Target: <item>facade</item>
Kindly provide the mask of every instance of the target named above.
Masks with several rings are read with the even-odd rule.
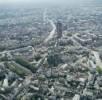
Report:
[[[56,25],[57,38],[61,38],[62,36],[62,24],[59,20]]]

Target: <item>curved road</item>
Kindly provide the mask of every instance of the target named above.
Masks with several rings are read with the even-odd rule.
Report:
[[[52,20],[49,20],[50,23],[53,29],[52,30],[49,35],[45,40],[44,43],[46,43],[54,37],[56,29],[56,26]]]
[[[54,36],[56,32],[56,26],[54,22],[52,21],[54,20],[48,19],[47,14],[47,10],[45,10],[44,13],[43,18],[44,16],[44,22],[46,17],[46,20],[50,23],[52,27],[52,31],[50,32],[48,36],[45,40],[44,43],[46,43],[51,40]]]
[[[102,64],[99,53],[96,51],[92,51],[93,56],[94,55],[96,63],[96,67],[97,66],[102,69]]]

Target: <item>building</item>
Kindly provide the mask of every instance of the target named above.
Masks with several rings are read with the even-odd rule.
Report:
[[[56,25],[57,38],[61,38],[62,36],[62,24],[59,20]]]

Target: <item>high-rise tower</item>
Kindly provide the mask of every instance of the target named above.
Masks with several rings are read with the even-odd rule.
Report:
[[[62,36],[62,24],[59,20],[56,25],[57,37],[57,38],[61,38]]]

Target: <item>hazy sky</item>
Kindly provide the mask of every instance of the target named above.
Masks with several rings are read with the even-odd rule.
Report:
[[[9,4],[7,3],[12,4],[12,3],[15,4],[25,4],[26,3],[27,4],[32,3],[30,4],[39,3],[37,4],[41,3],[39,4],[45,4],[43,3],[48,4],[52,4],[50,3],[55,4],[81,4],[81,2],[85,2],[83,3],[87,2],[92,1],[94,0],[0,0],[0,4],[3,4],[1,3],[6,4],[4,3]]]
[[[83,1],[81,0],[0,0],[0,3],[5,3],[10,2],[8,3],[21,2],[38,2],[36,3],[41,2],[67,2],[65,1],[70,2],[74,2]],[[87,0],[85,0],[85,1],[86,1]]]
[[[49,1],[56,1],[56,0],[0,0],[0,2],[32,2],[33,1],[33,2],[49,2]],[[59,1],[57,0],[57,1]]]
[[[24,1],[29,1],[29,0],[0,0],[0,3],[7,3],[8,1],[9,3],[13,3],[13,2],[24,2]],[[31,0],[30,1],[31,1]]]
[[[19,3],[23,4],[26,3],[50,3],[48,4],[53,3],[60,3],[68,1],[68,2],[75,1],[77,0],[0,0],[0,4],[4,3],[2,4],[8,3],[13,4],[11,3],[16,3],[14,4]],[[78,1],[79,1],[80,0],[78,0]]]

